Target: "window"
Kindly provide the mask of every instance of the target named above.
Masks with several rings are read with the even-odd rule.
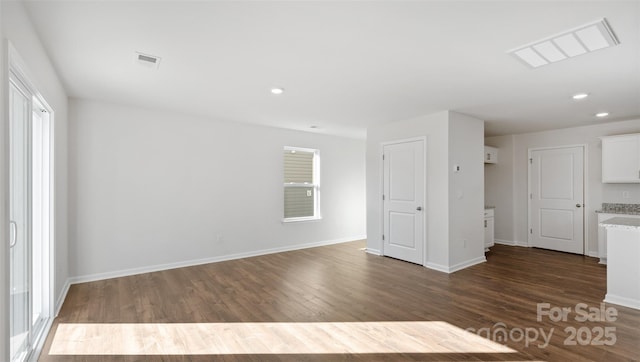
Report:
[[[313,220],[320,219],[319,196],[319,151],[314,149],[299,148],[293,147],[284,147],[283,157],[284,163],[284,222]]]

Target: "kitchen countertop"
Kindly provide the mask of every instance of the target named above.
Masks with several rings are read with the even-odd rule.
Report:
[[[630,204],[608,203],[602,203],[602,210],[596,210],[596,213],[621,214],[632,215],[640,215],[640,204]]]
[[[640,219],[636,218],[615,217],[610,219],[605,220],[598,225],[609,228],[618,228],[630,230],[636,230],[640,231]]]

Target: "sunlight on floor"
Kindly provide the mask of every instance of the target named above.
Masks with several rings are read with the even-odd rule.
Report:
[[[194,323],[156,324],[152,323],[132,324],[70,324],[62,323],[58,325],[49,353],[51,355],[194,355],[257,354],[319,354],[408,353],[515,353],[512,349],[488,340],[442,321],[410,322],[394,322],[283,323]]]

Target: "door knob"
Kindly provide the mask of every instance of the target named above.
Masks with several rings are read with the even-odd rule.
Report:
[[[576,207],[580,208],[581,206],[581,204],[576,204]]]
[[[421,211],[422,209],[423,208],[419,206],[415,209],[418,211]]]

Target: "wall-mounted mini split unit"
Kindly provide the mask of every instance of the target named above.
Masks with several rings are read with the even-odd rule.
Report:
[[[508,51],[507,52],[531,67],[535,68],[573,57],[620,44],[605,18],[596,21],[528,44]]]
[[[142,53],[138,52],[134,52],[135,57],[134,59],[136,63],[147,68],[158,69],[161,59],[160,57],[152,55]]]

